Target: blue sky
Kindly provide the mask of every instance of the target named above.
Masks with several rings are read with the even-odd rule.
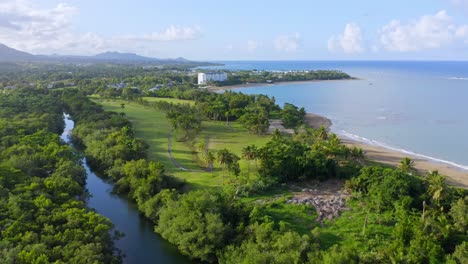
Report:
[[[144,55],[163,58],[183,56],[190,59],[205,60],[278,60],[287,59],[318,60],[355,59],[442,60],[468,60],[468,0],[344,1],[331,0],[323,1],[220,1],[142,0],[138,1],[82,0],[57,1],[53,0],[0,0],[0,42],[19,49],[38,54],[63,54],[88,55],[106,51],[133,52]]]

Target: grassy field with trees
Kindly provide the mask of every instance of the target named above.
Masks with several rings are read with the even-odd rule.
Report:
[[[242,125],[237,122],[231,122],[228,127],[224,121],[209,121],[203,122],[201,131],[194,139],[195,144],[190,145],[185,142],[179,142],[176,140],[177,136],[172,137],[172,152],[175,158],[183,167],[193,171],[185,171],[180,169],[175,166],[170,158],[167,150],[168,146],[168,135],[172,129],[170,124],[166,117],[164,112],[158,110],[143,106],[137,103],[114,99],[105,99],[93,97],[94,101],[104,106],[105,110],[121,113],[125,113],[126,117],[131,121],[135,129],[135,135],[140,138],[144,139],[149,145],[148,156],[151,160],[160,161],[165,165],[167,171],[171,174],[192,184],[195,188],[204,187],[213,187],[222,185],[223,176],[221,165],[214,161],[213,172],[204,171],[207,165],[200,152],[194,146],[198,143],[206,143],[206,138],[208,138],[208,150],[217,151],[223,149],[228,149],[240,157],[244,147],[251,144],[262,146],[269,140],[268,136],[252,134],[247,131]],[[256,169],[254,161],[241,160],[239,164],[243,172],[249,167],[251,176],[254,177]],[[186,100],[175,100],[171,98],[158,98],[158,101],[164,101],[172,103],[186,103]],[[124,108],[120,105],[125,104]]]
[[[211,263],[440,263],[460,264],[468,262],[468,191],[450,186],[437,171],[416,175],[411,160],[405,159],[396,168],[368,163],[362,150],[345,146],[337,136],[322,128],[316,130],[304,126],[304,109],[290,104],[277,105],[274,98],[230,92],[219,94],[197,89],[187,72],[114,66],[107,69],[103,67],[78,69],[76,88],[53,90],[43,88],[51,69],[44,72],[34,69],[27,81],[40,80],[39,86],[30,87],[21,80],[22,73],[9,72],[1,78],[3,88],[21,79],[15,88],[1,89],[0,97],[0,259],[6,263],[118,263],[122,261],[114,245],[115,236],[111,222],[86,207],[85,173],[80,163],[83,156],[94,171],[114,185],[113,191],[131,199],[139,210],[154,226],[154,230],[196,262]],[[65,144],[58,136],[64,128],[63,112],[69,113],[76,124],[71,137],[76,150]],[[291,136],[279,132],[267,133],[271,119],[276,119],[295,131]],[[132,84],[143,84],[145,89],[117,88],[112,85],[123,79]],[[148,93],[148,88],[160,81],[175,86]],[[61,81],[69,75],[63,68],[51,76]],[[171,143],[174,161],[167,151]]]

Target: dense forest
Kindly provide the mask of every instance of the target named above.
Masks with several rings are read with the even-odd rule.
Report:
[[[420,176],[413,170],[411,160],[403,160],[400,167],[392,168],[367,163],[361,150],[343,145],[339,138],[324,128],[312,129],[304,125],[305,110],[289,103],[278,107],[274,98],[232,92],[216,93],[195,89],[188,83],[182,82],[174,88],[148,92],[129,88],[117,89],[106,86],[109,82],[100,77],[84,77],[73,87],[51,90],[42,87],[3,89],[0,95],[0,259],[5,263],[120,263],[122,258],[113,244],[118,237],[111,222],[86,207],[85,172],[80,164],[84,155],[92,168],[114,183],[114,191],[132,199],[145,217],[151,220],[156,231],[184,254],[197,261],[214,263],[468,263],[468,200],[466,190],[451,187],[437,171]],[[215,188],[193,189],[185,182],[167,173],[164,163],[148,159],[147,143],[135,136],[134,127],[124,113],[108,112],[88,98],[94,94],[107,98],[115,98],[164,111],[173,129],[185,140],[192,140],[206,121],[239,122],[252,134],[265,134],[271,119],[281,119],[285,127],[294,129],[294,135],[281,134],[278,130],[269,137],[266,144],[245,146],[241,157],[226,148],[206,155],[223,166],[223,185]],[[275,198],[275,192],[308,181],[326,182],[330,180],[344,181],[349,196],[346,202],[350,211],[331,221],[299,226],[292,224],[291,217],[280,210],[287,201]],[[79,152],[64,143],[59,137],[64,127],[63,112],[70,114],[75,123],[72,139]],[[239,166],[239,159],[253,160],[258,170],[256,177],[244,177]],[[142,95],[192,100],[193,104],[180,104],[146,101]],[[307,210],[306,205],[291,205],[289,209],[304,215]],[[159,73],[152,76],[134,78],[140,80],[163,77],[170,79],[171,73]],[[331,229],[339,229],[340,236],[332,235]],[[119,69],[131,73],[131,69]]]
[[[86,207],[85,172],[81,164],[81,155],[63,142],[59,136],[64,126],[62,105],[59,98],[45,90],[30,89],[0,95],[0,244],[0,259],[2,263],[120,263],[119,255],[114,246],[113,224],[109,221]]]

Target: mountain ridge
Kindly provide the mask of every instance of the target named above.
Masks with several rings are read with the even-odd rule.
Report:
[[[116,51],[109,51],[89,56],[57,55],[59,54],[43,55],[35,55],[12,48],[4,44],[0,43],[0,62],[27,61],[77,61],[81,62],[85,61],[94,62],[141,62],[152,63],[150,62],[159,63],[187,63],[194,62],[181,57],[176,58],[162,59],[142,56],[135,53],[124,53]]]

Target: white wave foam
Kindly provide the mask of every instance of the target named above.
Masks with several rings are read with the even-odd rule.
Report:
[[[410,155],[416,157],[425,159],[433,162],[438,163],[446,164],[461,170],[468,171],[468,166],[462,165],[454,162],[441,159],[421,154],[416,153],[412,151],[407,150],[393,147],[381,142],[363,137],[353,134],[347,132],[343,130],[341,130],[338,134],[353,140],[366,144],[378,147],[382,147],[391,150]]]

